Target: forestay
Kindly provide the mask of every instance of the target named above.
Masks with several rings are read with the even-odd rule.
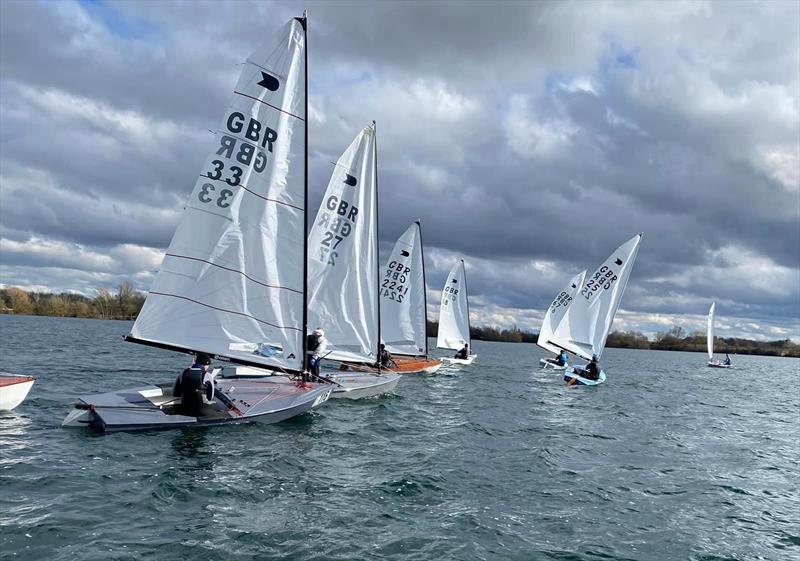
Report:
[[[390,353],[405,355],[427,355],[425,282],[424,275],[424,264],[421,240],[420,224],[416,222],[409,227],[397,242],[382,273],[380,281],[381,332],[382,339]]]
[[[561,350],[558,345],[558,341],[554,337],[555,330],[571,305],[578,291],[583,285],[585,279],[586,269],[573,277],[551,303],[546,312],[537,340],[537,345],[553,353],[559,354]]]
[[[715,335],[714,329],[715,315],[715,303],[712,304],[709,310],[707,322],[707,351],[709,360],[713,360],[714,339]]]
[[[601,356],[617,310],[625,290],[638,250],[643,235],[638,234],[618,248],[585,282],[553,334],[560,346],[588,360],[594,355]]]
[[[376,362],[379,337],[377,238],[376,143],[374,125],[363,129],[336,163],[320,208],[309,235],[308,286],[309,296],[309,329],[322,328],[329,343],[329,359],[359,362]]]
[[[470,345],[471,350],[468,299],[464,261],[460,260],[453,268],[447,278],[442,294],[440,308],[437,347],[447,349],[462,349],[465,343]]]
[[[219,128],[215,133],[214,146],[201,171],[156,278],[132,330],[130,340],[244,360],[269,367],[301,370],[304,345],[305,178],[306,138],[305,33],[302,22],[294,19],[284,27],[277,44],[265,45],[247,59]]]

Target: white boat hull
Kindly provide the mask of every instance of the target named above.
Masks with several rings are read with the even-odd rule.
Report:
[[[606,378],[604,370],[601,370],[597,380],[593,380],[588,378],[585,378],[579,374],[575,368],[570,371],[565,372],[564,379],[567,385],[588,386],[595,386],[605,382]]]
[[[558,365],[547,359],[543,358],[539,360],[540,368],[546,370],[550,370],[558,372],[567,370],[569,368],[569,364],[562,365]]]
[[[12,410],[21,404],[25,399],[33,386],[35,379],[27,376],[4,376],[0,378],[0,411],[8,411]]]
[[[476,358],[477,358],[477,354],[471,354],[467,359],[447,358],[448,357],[441,358],[442,363],[449,366],[458,365],[472,365]]]
[[[717,368],[731,368],[732,365],[729,364],[725,364],[721,362],[715,361],[710,361],[706,364],[710,367]]]
[[[383,374],[379,376],[368,374],[353,373],[342,375],[337,374],[330,377],[337,385],[333,390],[331,394],[331,398],[336,399],[358,399],[375,397],[393,392],[401,377],[399,374]]]

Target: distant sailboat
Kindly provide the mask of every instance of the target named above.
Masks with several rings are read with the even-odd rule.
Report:
[[[556,328],[551,341],[557,341],[558,346],[589,361],[595,356],[599,359],[602,355],[609,332],[626,287],[642,238],[642,234],[638,234],[618,248],[612,254],[585,282]],[[564,378],[569,384],[588,385],[596,385],[605,381],[605,372],[600,370],[598,379],[594,380],[584,376],[581,368],[575,368],[571,371],[566,371]]]
[[[414,222],[405,232],[396,243],[380,278],[381,334],[387,349],[392,355],[396,364],[394,371],[404,373],[434,373],[442,366],[441,360],[428,358],[426,289],[424,261],[420,222]]]
[[[731,364],[728,362],[722,362],[714,358],[715,319],[715,303],[712,304],[709,310],[707,321],[707,341],[708,367],[725,368],[730,368]]]
[[[545,314],[537,341],[538,346],[557,355],[563,350],[557,345],[557,341],[553,341],[555,331],[574,299],[577,292],[583,286],[586,269],[573,277],[551,303]],[[541,358],[540,367],[544,369],[550,369],[558,371],[564,371],[570,366],[566,363],[562,365],[552,358]]]
[[[467,358],[442,358],[443,364],[449,364],[468,365],[473,363],[478,355],[472,353],[470,331],[468,294],[464,261],[462,258],[452,269],[449,274],[442,292],[440,308],[437,344],[439,349],[461,350],[466,343],[470,352]]]
[[[185,353],[205,353],[217,359],[299,376],[305,371],[307,329],[305,280],[307,200],[307,84],[306,17],[292,19],[284,28],[279,40],[269,48],[260,48],[246,62],[215,138],[215,145],[199,175],[158,274],[127,341]],[[181,394],[203,395],[190,403],[173,393],[173,383],[145,384],[126,390],[82,397],[62,425],[87,426],[102,431],[212,425],[255,421],[272,423],[303,413],[328,400],[332,385],[296,383],[284,376],[262,379],[219,378],[217,368]]]
[[[378,261],[377,150],[375,123],[362,130],[335,164],[325,195],[309,235],[308,287],[309,293],[309,327],[324,329],[329,351],[323,358],[344,364],[346,368],[355,367],[359,372],[329,374],[337,384],[332,395],[335,399],[368,397],[392,392],[401,376],[373,366],[378,360],[381,329],[378,288],[376,284],[379,277]]]

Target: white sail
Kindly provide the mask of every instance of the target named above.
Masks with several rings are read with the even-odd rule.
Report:
[[[709,360],[713,360],[714,339],[715,335],[714,331],[715,313],[715,303],[712,303],[708,313],[707,326],[707,349]]]
[[[159,272],[131,332],[130,340],[253,362],[270,367],[297,370],[303,369],[304,329],[305,194],[306,122],[305,50],[306,40],[303,24],[295,18],[286,25],[276,44],[265,46],[247,58],[210,153],[195,184]]]
[[[537,345],[553,353],[559,354],[561,350],[558,345],[558,341],[554,337],[555,330],[571,305],[578,291],[582,288],[585,279],[586,269],[573,277],[551,303],[546,312],[537,340]]]
[[[336,163],[320,208],[309,234],[308,284],[309,300],[309,329],[322,328],[329,345],[328,359],[362,362],[375,362],[377,358],[379,335],[378,294],[376,283],[378,278],[377,223],[376,141],[374,125],[363,129]]]
[[[643,235],[638,234],[618,248],[612,254],[585,282],[553,334],[560,346],[588,360],[594,355],[601,356],[618,307],[624,293],[638,250]]]
[[[381,335],[388,351],[393,354],[410,355],[427,355],[426,318],[426,305],[424,263],[419,222],[414,222],[397,241],[380,278]]]
[[[471,350],[468,298],[464,261],[460,260],[453,268],[447,278],[441,298],[437,344],[438,348],[459,350],[466,344],[470,344],[470,352]]]

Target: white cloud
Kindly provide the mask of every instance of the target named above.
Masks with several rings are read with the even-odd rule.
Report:
[[[573,137],[581,130],[568,120],[552,118],[541,118],[534,114],[530,106],[529,98],[521,94],[514,94],[509,100],[509,110],[503,122],[507,142],[510,148],[519,156],[525,158],[553,158],[564,154],[571,145]]]

